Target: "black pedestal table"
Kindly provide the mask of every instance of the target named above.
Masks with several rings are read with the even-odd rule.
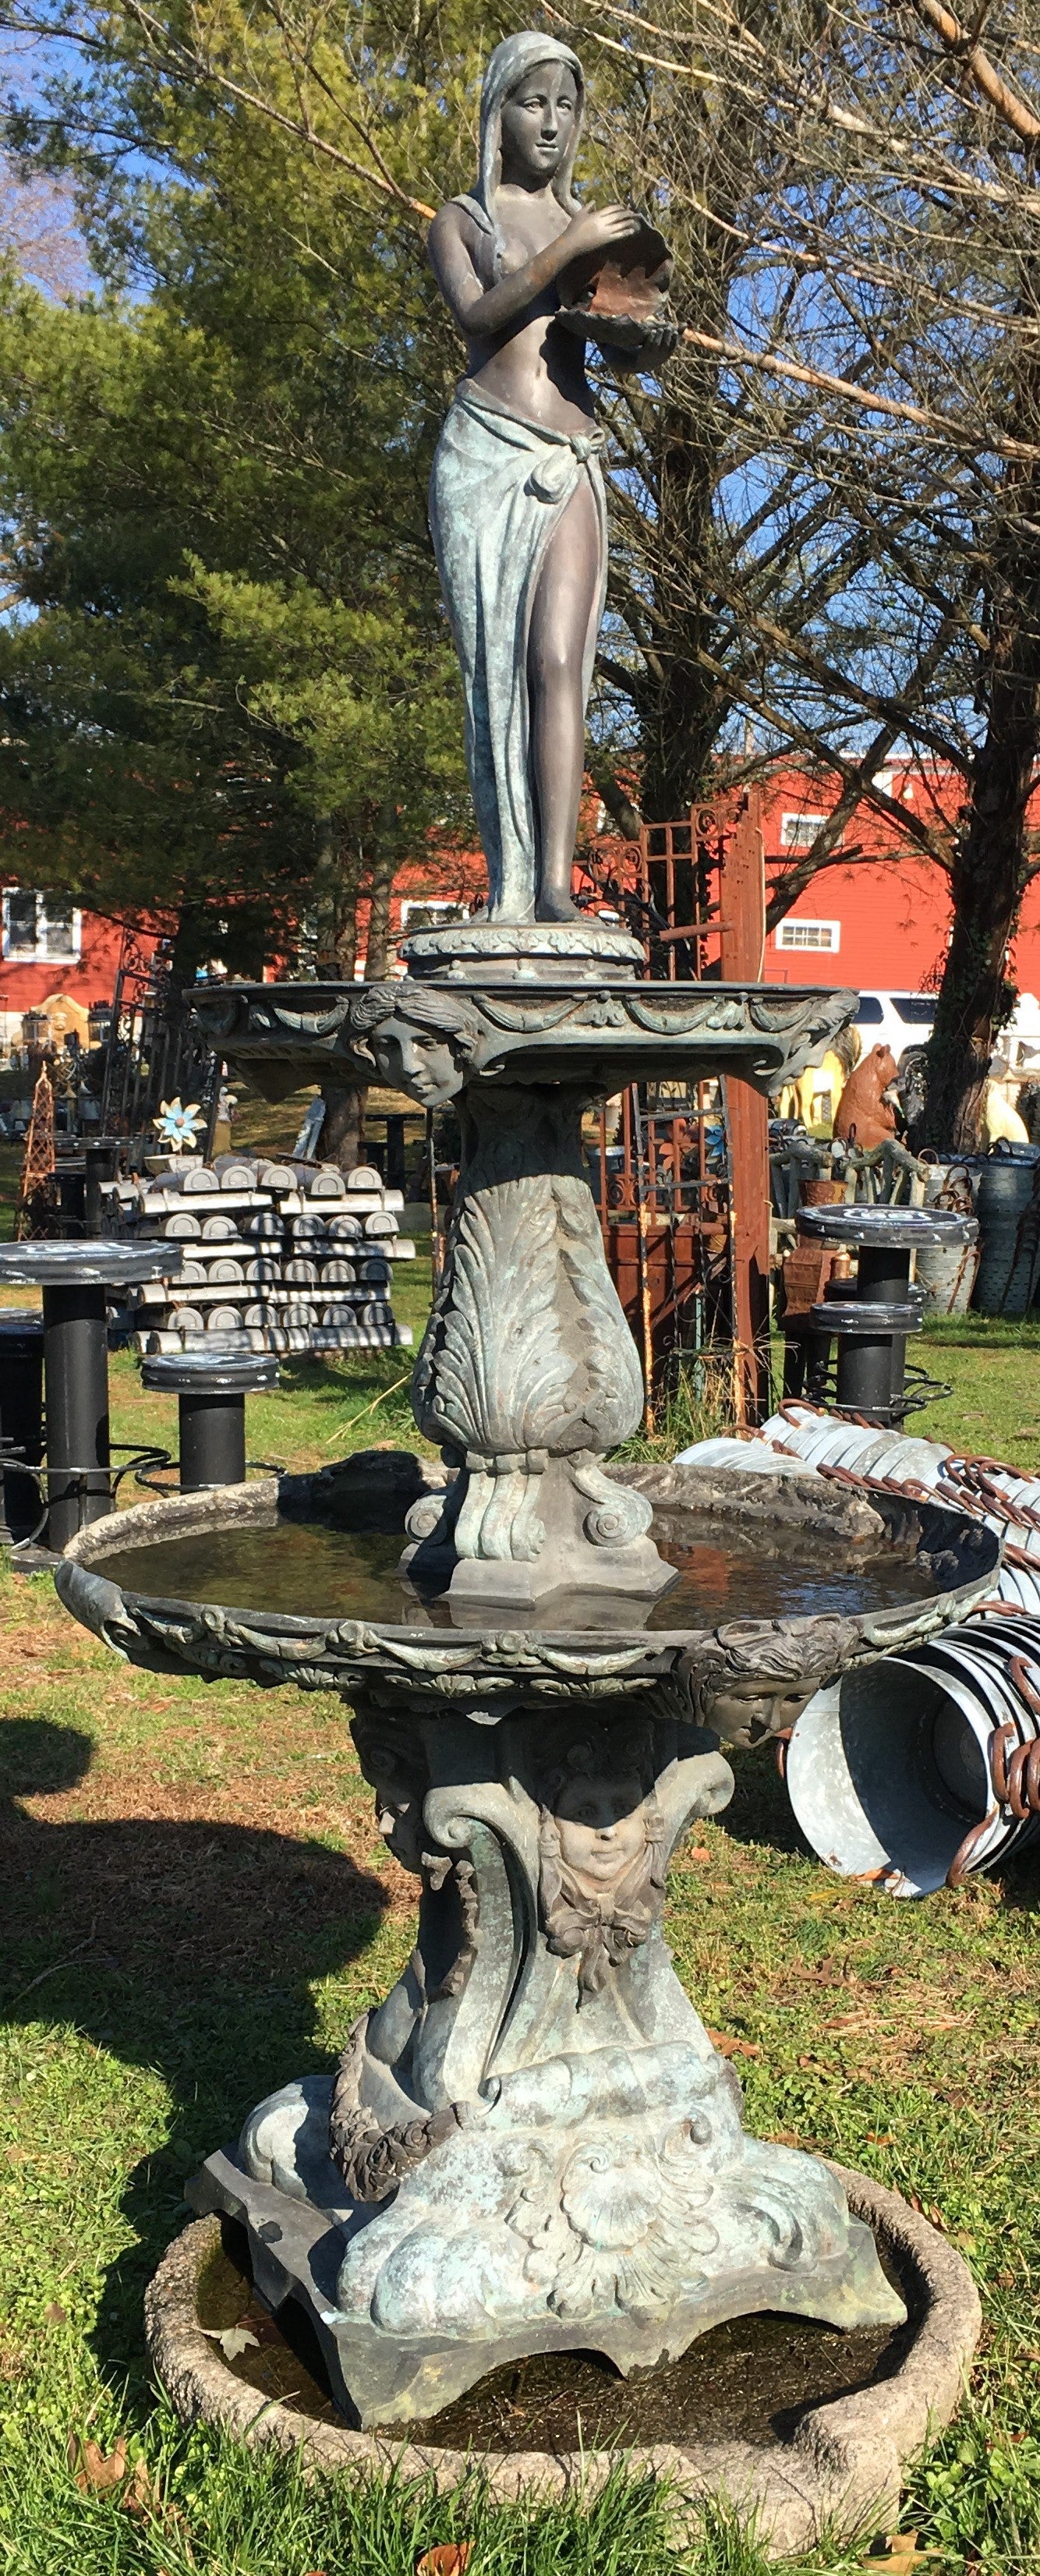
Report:
[[[245,1394],[277,1386],[280,1372],[276,1356],[263,1353],[213,1355],[204,1351],[146,1357],[142,1364],[142,1384],[150,1391],[177,1394],[179,1406],[180,1491],[185,1492],[244,1482],[246,1472],[245,1433]]]
[[[102,1185],[116,1180],[120,1150],[119,1138],[97,1137],[85,1145],[85,1182],[84,1205],[86,1234],[93,1237],[102,1237],[104,1232],[105,1204]]]
[[[947,1248],[967,1241],[973,1234],[975,1220],[952,1212],[891,1206],[826,1205],[798,1211],[799,1230],[817,1240],[858,1250],[856,1295],[823,1300],[811,1309],[812,1328],[838,1338],[836,1403],[839,1410],[866,1413],[887,1425],[899,1421],[908,1407],[904,1399],[907,1336],[921,1330],[923,1310],[921,1295],[910,1286],[910,1255],[920,1248]]]
[[[43,1456],[43,1416],[42,1383],[44,1334],[41,1314],[31,1309],[0,1309],[0,1432],[6,1451],[2,1473],[3,1509],[0,1525],[0,1544],[13,1544],[30,1537],[39,1526],[42,1511],[38,1480],[28,1470],[41,1465]],[[8,1463],[12,1451],[18,1452],[18,1463]]]
[[[169,1241],[139,1246],[126,1241],[40,1241],[0,1247],[0,1284],[39,1286],[42,1290],[48,1498],[47,1544],[58,1554],[81,1527],[111,1510],[106,1292],[177,1272],[182,1256],[180,1245]]]
[[[86,1161],[83,1155],[57,1156],[54,1173],[60,1217],[73,1226],[83,1226],[85,1214]]]

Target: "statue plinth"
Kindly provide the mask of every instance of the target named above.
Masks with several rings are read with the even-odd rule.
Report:
[[[555,983],[600,986],[611,979],[631,983],[645,964],[643,946],[619,923],[591,916],[564,923],[509,924],[478,917],[414,932],[398,941],[397,952],[412,979],[542,988]]]

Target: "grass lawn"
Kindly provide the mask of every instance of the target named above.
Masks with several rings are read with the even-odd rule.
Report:
[[[353,2015],[383,1992],[410,1949],[414,1888],[380,1843],[337,1699],[147,1675],[120,1664],[60,1611],[48,1578],[0,1577],[0,1787],[5,2031],[0,2043],[0,2567],[27,2576],[410,2576],[421,2548],[465,2534],[476,2540],[470,2576],[753,2575],[760,2555],[718,2517],[683,2554],[672,2548],[662,2497],[623,2479],[593,2507],[489,2508],[477,2478],[448,2503],[398,2483],[304,2483],[296,2466],[176,2425],[150,2379],[142,2338],[142,2290],[160,2252],[184,2223],[183,2179],[264,2093],[291,2075],[329,2064]],[[860,2166],[917,2201],[966,2253],[986,2301],[985,2337],[961,2418],[913,2478],[903,2521],[935,2552],[920,2568],[1040,2576],[1040,2131],[1037,1862],[910,1906],[831,1880],[803,1851],[771,1761],[739,1755],[736,1799],[672,1873],[668,1930],[680,1972],[710,2028],[731,2035],[752,2128]],[[404,1353],[285,1365],[283,1392],[250,1402],[250,1453],[302,1467],[356,1447],[412,1440]],[[1036,1331],[967,1323],[931,1329],[924,1357],[957,1391],[921,1424],[958,1444],[1033,1461],[1040,1427]],[[68,2454],[85,2437],[108,2454],[121,2433],[144,2464],[134,2513],[114,2494],[80,2494]],[[133,1360],[112,1363],[116,1437],[175,1442],[175,1406],[140,1394]],[[430,1290],[427,1258],[395,1271],[397,1311],[418,1327]],[[863,2564],[861,2551],[822,2547],[800,2566],[835,2570]]]

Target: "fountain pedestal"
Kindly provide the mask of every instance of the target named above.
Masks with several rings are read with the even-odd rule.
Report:
[[[574,1084],[500,1085],[485,1091],[473,1082],[462,1093],[463,1155],[441,1285],[414,1369],[414,1407],[418,1424],[457,1473],[439,1509],[424,1501],[408,1516],[410,1546],[401,1562],[416,1580],[447,1582],[460,1604],[532,1604],[561,1592],[619,1591],[651,1599],[674,1579],[647,1535],[652,1509],[642,1496],[613,1484],[600,1465],[602,1455],[637,1429],[644,1399],[638,1356],[609,1272],[581,1146],[581,1116],[588,1095]]]
[[[674,2357],[711,2325],[757,2310],[788,2311],[847,2327],[900,2319],[903,2305],[882,2274],[869,2230],[850,2218],[840,2188],[818,2160],[746,2136],[735,2070],[717,2053],[675,1976],[660,1928],[667,1857],[688,1824],[725,1806],[733,1777],[713,1739],[658,1700],[583,1699],[580,1685],[558,1714],[541,1705],[446,1715],[375,1706],[354,1718],[354,1733],[387,1841],[422,1884],[417,1947],[387,2000],[355,2022],[335,2076],[292,2083],[250,2115],[235,2152],[210,2158],[187,2195],[196,2210],[223,2209],[247,2221],[258,2288],[273,2306],[301,2299],[318,2330],[336,2398],[362,2425],[425,2419],[501,2363],[529,2352],[595,2348],[626,2372]]]

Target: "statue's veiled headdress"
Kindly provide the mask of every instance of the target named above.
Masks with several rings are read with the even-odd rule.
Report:
[[[551,183],[553,193],[568,216],[580,211],[570,184],[583,121],[585,90],[581,64],[572,49],[545,33],[528,29],[506,39],[493,51],[485,70],[481,93],[480,170],[474,194],[459,200],[492,238],[496,279],[499,273],[504,240],[496,209],[502,169],[501,127],[503,105],[512,92],[536,66],[546,62],[565,65],[574,75],[577,97],[573,129],[565,154]]]

